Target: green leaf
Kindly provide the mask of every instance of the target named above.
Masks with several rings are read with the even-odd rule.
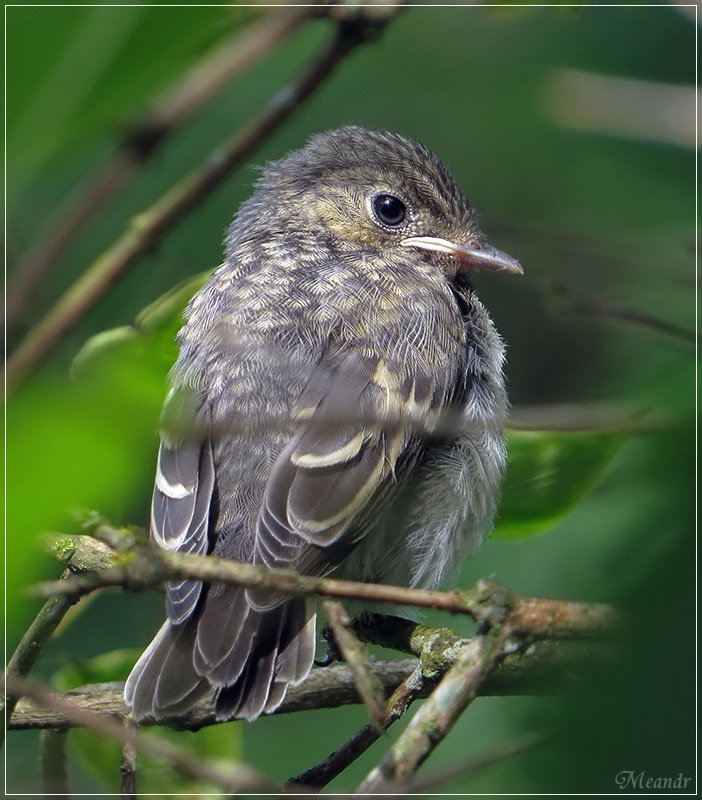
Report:
[[[165,369],[150,361],[146,352],[144,359],[119,359],[108,371],[89,380],[70,382],[63,376],[40,375],[29,381],[9,399],[7,409],[7,507],[7,562],[13,566],[8,572],[8,623],[18,630],[32,613],[25,594],[27,583],[55,573],[55,564],[37,555],[38,535],[47,530],[70,531],[75,529],[71,512],[77,507],[95,509],[111,519],[132,521],[133,510],[146,507],[157,443],[158,419],[165,391]]]
[[[161,366],[156,368],[164,375],[175,359],[177,352],[175,337],[182,324],[182,314],[189,300],[205,283],[211,274],[210,270],[181,282],[142,310],[137,316],[133,325],[119,327],[101,332],[87,340],[74,359],[72,366],[72,375],[81,377],[108,371],[118,362],[125,359],[156,360]]]
[[[504,539],[520,538],[544,532],[558,523],[594,488],[603,472],[626,437],[622,431],[589,431],[565,432],[509,430],[507,434],[508,450],[508,465],[502,492],[502,496],[493,536]]]
[[[170,332],[175,333],[182,323],[182,314],[189,300],[206,282],[213,274],[209,270],[198,274],[179,283],[155,301],[144,308],[136,317],[136,328],[143,333]]]

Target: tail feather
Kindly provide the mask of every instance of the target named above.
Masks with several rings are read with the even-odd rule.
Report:
[[[287,682],[275,679],[271,685],[266,704],[265,713],[270,713],[279,707],[283,701],[287,693],[287,690],[290,684]]]
[[[152,717],[158,719],[183,713],[211,691],[217,694],[216,712],[219,719],[236,718],[254,719],[261,714],[273,712],[282,703],[289,685],[297,685],[308,675],[313,663],[316,637],[315,630],[316,617],[313,604],[302,598],[294,598],[264,611],[250,609],[243,590],[229,589],[220,594],[208,597],[198,618],[178,626],[165,622],[133,669],[125,685],[124,698],[137,720]]]
[[[313,607],[303,599],[292,599],[267,612],[254,612],[257,622],[257,634],[247,658],[246,667],[237,678],[220,689],[217,699],[217,715],[221,718],[235,717],[254,719],[264,713],[272,713],[282,702],[289,686],[300,682],[307,676],[313,663],[315,643],[315,616]]]
[[[240,688],[235,684],[237,704],[232,707],[230,696],[226,689],[220,693],[217,699],[216,709],[218,718],[225,719],[232,716],[249,720],[255,719],[267,710],[267,703],[274,680],[274,673],[276,650],[267,647],[265,652],[260,655],[255,651],[249,659],[246,670],[238,682],[242,684]]]
[[[138,720],[148,717],[160,718],[176,715],[189,709],[200,699],[212,691],[212,685],[195,671],[192,661],[193,630],[189,626],[175,627],[167,620],[144,652],[130,674],[125,684],[124,697],[126,704],[131,707],[134,717]]]
[[[260,615],[248,606],[244,592],[236,589],[229,589],[217,595],[208,594],[197,623],[197,631],[193,655],[194,668],[200,675],[207,676],[215,686],[222,686],[234,683],[245,668],[249,654],[253,647],[260,625]]]
[[[276,664],[276,680],[296,685],[306,678],[314,661],[316,641],[316,616],[314,604],[310,601],[299,600],[295,602],[294,610],[295,616],[291,619],[292,614],[288,614],[288,625],[281,638]]]

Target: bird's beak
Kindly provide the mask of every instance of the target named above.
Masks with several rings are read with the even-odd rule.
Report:
[[[401,243],[403,246],[414,247],[448,255],[458,260],[464,269],[481,269],[510,274],[523,274],[524,270],[518,261],[485,241],[474,240],[467,244],[461,244],[437,237],[423,236],[405,238]]]

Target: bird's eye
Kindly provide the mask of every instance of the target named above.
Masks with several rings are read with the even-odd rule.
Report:
[[[398,226],[404,221],[406,213],[406,207],[402,200],[393,195],[385,193],[382,193],[375,196],[372,201],[373,212],[380,223],[390,226]]]

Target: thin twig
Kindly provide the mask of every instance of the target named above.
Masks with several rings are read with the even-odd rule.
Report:
[[[545,738],[542,734],[531,733],[506,741],[487,751],[478,755],[433,771],[423,776],[416,776],[402,787],[406,793],[418,794],[427,792],[436,787],[457,778],[465,778],[503,761],[510,759],[527,751],[544,742]]]
[[[357,759],[386,732],[391,725],[404,714],[414,700],[424,695],[433,682],[426,681],[422,673],[421,665],[416,666],[389,698],[380,726],[375,722],[368,723],[341,747],[332,753],[320,763],[291,779],[287,784],[313,786],[321,789]]]
[[[69,610],[80,598],[80,594],[70,592],[56,594],[48,598],[23,636],[8,662],[6,669],[6,676],[23,678],[28,676],[43,649]],[[63,573],[59,582],[69,580],[72,572],[103,571],[109,569],[115,554],[114,548],[91,536],[65,537],[55,533],[48,539],[47,546],[54,555],[69,568]],[[7,698],[6,705],[8,717],[12,714],[17,698],[10,693]],[[130,542],[133,547],[133,539],[117,529],[105,528],[120,535],[122,543]],[[5,731],[0,732],[0,745],[4,741]]]
[[[84,708],[68,697],[53,693],[47,688],[21,678],[10,678],[7,683],[11,692],[28,697],[33,704],[61,715],[73,725],[79,725],[134,747],[137,751],[147,753],[167,763],[181,772],[215,784],[226,792],[280,792],[281,787],[246,765],[240,764],[226,770],[204,759],[193,756],[170,743],[152,738],[124,726],[122,721]]]
[[[672,336],[689,344],[694,345],[697,341],[697,335],[695,331],[650,313],[634,308],[619,304],[593,294],[573,289],[560,282],[554,282],[551,289],[558,302],[560,311],[612,319],[622,322],[629,323]]]
[[[466,706],[477,696],[480,687],[504,655],[506,647],[513,632],[510,626],[504,625],[475,637],[464,647],[455,663],[448,671],[392,747],[361,783],[356,792],[360,794],[382,791],[394,784],[402,784],[407,781],[449,731]]]
[[[385,704],[385,698],[382,686],[378,680],[369,669],[369,662],[368,653],[351,628],[351,621],[342,605],[337,601],[326,599],[323,603],[324,612],[333,634],[335,643],[339,648],[344,661],[352,672],[357,689],[371,717],[371,723],[377,727],[380,733],[384,732]]]
[[[71,286],[39,324],[31,331],[7,361],[5,377],[7,388],[15,386],[33,366],[51,350],[57,342],[81,317],[138,256],[149,250],[182,218],[214,190],[276,128],[310,95],[345,57],[360,44],[372,38],[396,11],[398,7],[387,7],[383,15],[373,14],[370,18],[360,17],[340,20],[335,35],[325,44],[299,76],[275,95],[264,110],[215,151],[202,166],[175,185],[147,210],[133,218],[127,231],[87,269],[85,273]]]
[[[156,100],[151,110],[127,131],[116,150],[98,170],[68,198],[53,221],[16,266],[6,296],[6,324],[9,330],[17,323],[35,289],[67,246],[104,205],[153,154],[175,127],[202,105],[228,81],[232,80],[270,52],[308,17],[320,10],[309,6],[282,6],[271,11],[248,26],[242,35],[238,32],[208,54]]]
[[[79,598],[73,593],[63,593],[50,597],[42,607],[22,638],[7,665],[7,673],[23,678],[29,674],[44,646],[69,609]]]
[[[122,800],[137,800],[137,779],[136,775],[137,767],[137,751],[132,741],[125,741],[122,746],[120,769],[121,783],[121,794]],[[124,726],[133,733],[136,731],[136,724],[132,717],[124,717],[123,722]]]
[[[66,756],[67,728],[57,728],[55,729],[47,729],[40,731],[39,740],[39,765],[45,794],[56,796],[61,800],[68,800],[68,786]]]
[[[357,793],[378,792],[396,784],[405,785],[437,745],[444,739],[466,707],[477,697],[483,686],[500,662],[510,653],[522,652],[535,641],[563,631],[566,620],[580,627],[587,624],[585,607],[568,609],[559,603],[519,596],[495,584],[481,581],[476,588],[483,596],[473,609],[473,617],[481,624],[482,632],[473,637],[460,650],[453,664],[392,747],[358,787]]]
[[[80,599],[80,595],[70,594],[51,596],[44,604],[28,628],[8,662],[5,673],[6,677],[26,677],[30,672],[44,647],[70,608]],[[6,703],[8,718],[12,713],[18,698],[9,692]],[[5,730],[0,735],[0,745],[4,739]]]
[[[587,635],[599,635],[614,622],[614,611],[605,605],[562,601],[543,598],[522,598],[496,583],[486,580],[479,581],[473,589],[440,591],[300,575],[292,570],[274,569],[218,557],[165,551],[153,545],[144,545],[129,553],[119,554],[114,567],[101,574],[74,575],[66,580],[39,584],[35,587],[37,593],[47,596],[84,593],[107,586],[152,587],[173,579],[193,579],[205,582],[277,591],[296,596],[310,595],[424,607],[471,615],[476,621],[491,624],[509,608],[517,605],[524,610],[524,625],[533,630],[537,621],[541,627],[536,638],[581,637]]]

